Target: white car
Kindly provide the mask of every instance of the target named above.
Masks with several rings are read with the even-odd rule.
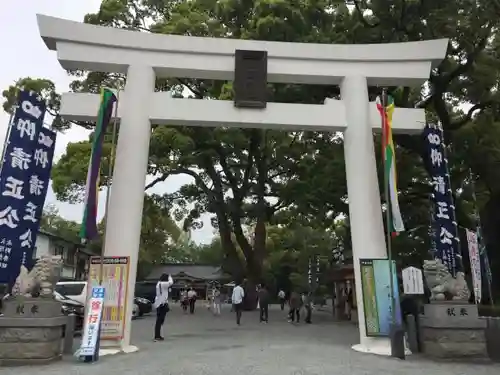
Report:
[[[68,298],[72,300],[77,301],[85,305],[87,296],[87,281],[61,281],[56,283],[55,292]],[[132,312],[132,317],[136,318],[140,316],[140,310],[138,304],[134,302]]]
[[[79,302],[85,305],[87,297],[87,281],[61,281],[56,283],[55,290],[56,292],[66,297]]]

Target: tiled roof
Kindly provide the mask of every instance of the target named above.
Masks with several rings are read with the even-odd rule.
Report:
[[[221,269],[221,267],[207,265],[191,264],[165,264],[163,265],[155,266],[151,272],[146,279],[151,280],[158,280],[162,274],[166,273],[171,275],[175,280],[175,276],[185,276],[197,279],[212,280],[217,280],[225,277],[224,273]]]

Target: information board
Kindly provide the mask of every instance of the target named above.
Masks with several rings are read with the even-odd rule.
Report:
[[[127,302],[126,298],[127,294],[129,275],[129,257],[104,257],[101,268],[101,257],[91,257],[89,273],[89,290],[96,286],[99,286],[99,275],[102,267],[102,285],[106,291],[102,316],[101,331],[100,340],[118,340],[122,339],[124,331]]]
[[[390,290],[390,283],[391,285],[389,262],[387,259],[360,259],[360,268],[364,308],[366,332],[366,336],[389,336],[390,327],[392,319],[392,302]],[[393,275],[393,294],[395,308],[396,324],[402,324],[401,310],[397,277],[395,273]],[[393,270],[396,271],[395,263],[393,260]]]

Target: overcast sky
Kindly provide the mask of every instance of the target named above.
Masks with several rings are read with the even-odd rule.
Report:
[[[39,34],[36,19],[36,13],[78,21],[82,21],[85,14],[98,11],[101,0],[22,0],[10,1],[0,0],[0,44],[3,54],[0,63],[0,92],[22,77],[45,78],[52,80],[56,85],[59,92],[68,91],[68,86],[71,80],[59,64],[56,57],[56,52],[49,51],[44,44]],[[75,126],[63,134],[58,134],[56,146],[56,159],[63,155],[68,143],[88,139],[88,131]],[[58,201],[50,189],[45,204],[55,204],[61,215],[68,220],[81,221],[83,209],[82,205],[73,205]],[[191,180],[189,176],[173,176],[165,181],[161,186],[157,186],[152,192],[160,193],[176,191],[179,187]],[[192,232],[192,239],[197,242],[209,243],[213,235],[213,230],[207,218],[203,229]],[[0,141],[5,139],[9,117],[6,113],[0,110]],[[104,207],[105,193],[100,194],[100,208]],[[103,216],[103,210],[99,209],[99,217]]]

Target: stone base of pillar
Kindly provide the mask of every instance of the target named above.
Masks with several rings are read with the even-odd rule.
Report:
[[[120,347],[108,347],[100,348],[99,353],[99,357],[113,355],[119,354],[121,353],[128,354],[137,352],[140,349],[136,346],[130,345],[126,346]]]
[[[391,356],[391,348],[389,338],[368,338],[365,343],[358,344],[353,346],[352,349],[359,352],[364,353],[380,355],[385,356]]]
[[[371,337],[366,339],[365,343],[359,344],[352,346],[352,349],[358,352],[383,356],[391,356],[391,345],[389,337],[377,338]],[[405,355],[407,356],[412,354],[405,341]]]
[[[4,302],[4,316],[0,317],[0,366],[38,365],[61,360],[63,352],[63,329],[67,322],[67,317],[61,313],[61,303],[52,299],[15,297]]]
[[[424,305],[424,314],[420,319],[420,323],[423,351],[424,355],[432,358],[441,359],[447,359],[465,361],[488,361],[485,333],[487,321],[478,316],[478,306],[465,303],[449,302],[441,302]]]

